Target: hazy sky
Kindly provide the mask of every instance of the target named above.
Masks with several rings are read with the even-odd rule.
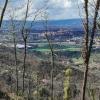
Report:
[[[29,10],[29,14],[31,14],[35,12],[37,8],[38,9],[42,8],[45,4],[45,1],[48,1],[46,5],[48,8],[47,13],[48,11],[48,18],[51,19],[68,19],[77,18],[81,17],[79,15],[79,11],[78,4],[81,8],[82,6],[83,0],[30,0],[31,2]],[[25,14],[24,13],[26,9],[26,6],[27,0],[9,0],[8,9],[5,14],[5,17],[3,18],[8,19],[10,14],[11,15],[12,15],[12,11],[13,12],[16,18],[17,19],[21,19],[23,18]],[[2,8],[2,4],[3,5],[5,0],[0,0],[0,4]],[[31,20],[32,20],[32,19],[34,15],[32,15],[27,19]],[[20,9],[19,9],[15,11],[14,9],[18,7],[22,8]],[[40,19],[40,17],[37,18]]]

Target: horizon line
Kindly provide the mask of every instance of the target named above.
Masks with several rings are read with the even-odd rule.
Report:
[[[77,20],[77,19],[81,20],[85,18],[70,18],[68,19],[48,19],[48,21],[53,21],[66,20]],[[24,21],[22,20],[18,19],[14,19],[14,21]],[[10,21],[10,19],[5,19],[2,21]],[[37,21],[46,21],[44,19],[42,20],[34,20]],[[34,21],[32,20],[25,20],[28,21]]]

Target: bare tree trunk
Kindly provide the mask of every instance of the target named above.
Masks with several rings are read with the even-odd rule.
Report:
[[[45,30],[46,28],[45,36],[47,40],[51,53],[51,64],[52,68],[51,69],[51,74],[50,72],[51,76],[51,100],[54,100],[54,87],[53,82],[54,84],[53,80],[54,81],[53,79],[54,75],[54,65],[55,67],[54,58],[54,52],[52,44],[50,40],[49,41],[48,32],[47,34],[48,30],[47,24],[48,16],[46,11],[44,15],[45,23]]]
[[[85,100],[86,88],[87,83],[88,71],[88,64],[84,65],[86,66],[86,69],[84,75],[84,79],[82,91],[82,100]]]
[[[26,69],[25,71],[26,65],[26,48],[27,50],[26,46],[26,42],[27,42],[25,38],[24,43],[24,47],[25,45],[24,50],[24,56],[23,69],[23,94],[25,90],[25,80],[24,77],[25,79],[25,75]]]
[[[14,32],[13,34],[13,38],[14,44],[14,48],[15,60],[16,72],[16,92],[18,96],[18,83],[19,85],[18,78],[18,70],[17,57],[17,49],[16,44],[17,46],[16,41],[16,36]]]
[[[54,65],[55,67],[54,62],[54,53],[53,48],[50,41],[48,36],[47,33],[45,35],[49,45],[51,53],[51,59],[52,63],[51,76],[51,100],[54,100],[54,88],[53,83],[54,71]]]
[[[27,6],[25,16],[24,23],[22,28],[22,32],[21,32],[24,43],[24,55],[23,68],[23,87],[22,91],[24,95],[25,87],[25,75],[26,61],[26,57],[27,51],[26,53],[27,45],[26,47],[27,39],[27,30],[25,34],[24,31],[25,33],[25,29],[26,21],[28,16],[29,4],[30,0],[27,1]]]
[[[36,86],[37,94],[37,100],[39,100],[39,73],[37,69],[37,88]]]
[[[6,8],[7,8],[8,0],[6,0],[2,11],[1,13],[0,22],[0,27],[1,27],[4,15]]]
[[[85,30],[84,43],[83,53],[85,53],[83,55],[85,68],[84,79],[82,91],[82,100],[85,100],[86,88],[87,83],[88,69],[89,66],[88,65],[89,61],[88,63],[88,44],[89,40],[88,42],[89,38],[88,40],[89,36],[88,38],[89,34],[89,25],[88,12],[88,0],[83,0],[85,1],[85,5],[84,9],[85,9],[86,18],[84,26]]]
[[[53,80],[54,74],[54,53],[52,48],[51,47],[51,52],[52,64],[51,77],[51,100],[54,100],[54,87],[53,82],[54,84]]]
[[[17,57],[17,45],[16,36],[16,32],[13,31],[15,31],[15,27],[14,23],[13,16],[11,16],[11,21],[13,33],[13,37],[14,49],[15,62],[16,72],[16,93],[18,96],[18,86],[19,82],[18,75],[18,70]]]
[[[27,6],[25,14],[25,17],[22,29],[22,32],[21,32],[24,43],[24,56],[23,69],[23,90],[22,90],[24,94],[25,88],[24,84],[25,86],[25,76],[26,68],[25,70],[26,66],[26,62],[27,52],[27,42],[28,34],[31,32],[27,32],[30,30],[27,31],[27,29],[25,30],[26,21],[28,17],[29,6],[30,0],[27,1]],[[32,24],[35,20],[38,15],[39,10],[35,13],[37,13],[34,18],[34,19],[31,24],[30,28],[32,28]],[[26,32],[26,33],[25,34],[25,32]]]
[[[85,30],[84,45],[84,51],[83,49],[84,52],[83,57],[85,66],[86,70],[85,68],[84,78],[82,92],[82,100],[85,100],[86,89],[87,81],[89,67],[89,63],[91,52],[93,46],[93,42],[95,33],[96,27],[97,22],[96,22],[98,14],[98,12],[100,4],[100,0],[97,0],[95,11],[93,22],[93,26],[91,34],[90,40],[89,42],[89,20],[88,15],[89,17],[88,12],[88,0],[85,0],[85,9],[86,19]],[[90,42],[90,45],[89,43]]]

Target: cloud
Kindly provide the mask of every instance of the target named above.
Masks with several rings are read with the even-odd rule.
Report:
[[[49,0],[49,3],[50,1],[52,5],[55,6],[66,8],[70,7],[71,5],[71,1],[69,0]]]
[[[75,18],[79,18],[79,15],[78,2],[80,6],[82,5],[83,1],[84,0],[30,0],[31,2],[29,10],[29,14],[33,13],[37,10],[35,9],[39,9],[42,8],[46,6],[48,7],[48,10],[47,11],[49,15],[49,19],[64,19]],[[22,20],[20,19],[24,18],[26,9],[26,6],[27,0],[10,0],[10,2],[8,6],[11,10],[19,7],[20,8],[22,9],[18,9],[14,11],[15,15],[16,16],[18,17],[16,18]],[[8,20],[9,16],[6,12],[5,17],[6,20],[7,18]],[[32,16],[28,18],[30,19],[28,20],[32,20]],[[0,1],[4,1],[5,0],[0,0]],[[1,6],[1,2],[0,4]]]
[[[75,18],[79,18],[80,17],[79,14],[78,1],[79,0],[76,0],[76,3],[75,0],[50,0],[49,4],[50,4],[51,9],[49,11],[51,19],[57,19],[55,18],[60,19],[66,19]],[[80,0],[79,4],[83,3],[81,1]]]

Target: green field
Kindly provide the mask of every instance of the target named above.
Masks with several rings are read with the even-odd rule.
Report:
[[[65,43],[60,44],[58,43],[54,43],[52,44],[53,48],[54,51],[57,52],[58,52],[62,55],[71,58],[69,59],[73,59],[71,60],[76,64],[83,64],[83,60],[81,56],[81,46],[80,45],[76,45],[68,44],[64,42]],[[37,43],[39,44],[34,44],[38,46],[35,48],[31,48],[30,51],[32,52],[36,51],[34,52],[37,52],[39,60],[41,58],[42,59],[48,59],[45,57],[48,57],[44,55],[47,54],[51,53],[50,52],[50,49],[48,43]],[[99,62],[100,60],[99,61],[100,57],[100,53],[96,52],[94,53],[92,53],[90,61],[90,64],[92,60],[93,61]],[[42,54],[42,58],[41,57]]]
[[[78,45],[71,45],[67,44],[69,45],[63,44],[53,44],[53,50],[56,51],[80,51],[80,46]],[[43,44],[38,44],[38,47],[37,48],[33,48],[32,51],[36,51],[45,52],[50,52],[50,50],[49,45],[44,43],[45,44],[41,43]]]

